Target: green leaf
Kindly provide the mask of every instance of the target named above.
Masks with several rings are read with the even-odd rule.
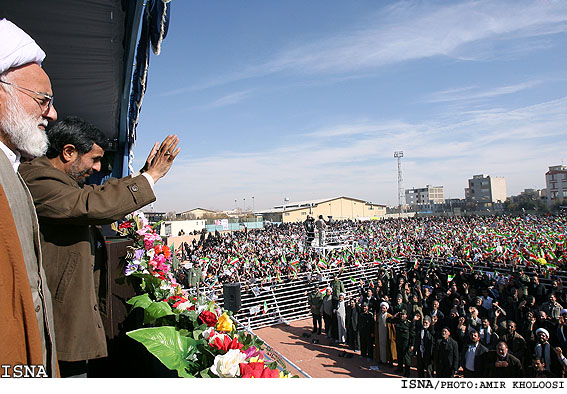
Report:
[[[187,370],[191,364],[187,359],[190,355],[196,351],[196,342],[191,338],[180,335],[178,331],[174,327],[168,326],[163,327],[144,328],[128,332],[128,336],[144,345],[146,349],[162,362],[168,369],[177,371],[180,377],[194,377]]]
[[[139,307],[145,309],[152,303],[152,301],[147,293],[138,296],[132,297],[129,301],[128,299],[127,304],[132,305],[134,309],[135,308]]]
[[[144,324],[147,324],[153,322],[162,317],[171,315],[175,314],[172,311],[170,306],[166,302],[162,301],[160,302],[154,302],[145,308],[144,313]]]

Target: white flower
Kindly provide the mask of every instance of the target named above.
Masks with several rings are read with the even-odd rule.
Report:
[[[223,355],[217,355],[214,360],[214,363],[210,370],[212,373],[222,378],[232,378],[237,376],[240,372],[239,367],[239,363],[244,362],[247,356],[238,349],[232,349],[227,351],[227,353]]]
[[[153,248],[148,250],[147,249],[146,254],[149,258],[149,260],[152,260],[155,254],[155,250]]]
[[[180,304],[175,308],[178,310],[182,311],[186,310],[192,306],[193,305],[190,301],[186,301],[186,302]]]
[[[204,311],[207,310],[207,306],[205,305],[198,305],[196,309],[197,313],[198,314],[199,314]]]
[[[209,327],[209,328],[203,331],[202,334],[203,338],[208,340],[209,337],[212,332],[214,332],[214,327]]]

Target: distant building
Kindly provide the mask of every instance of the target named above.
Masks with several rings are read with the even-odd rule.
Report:
[[[166,213],[164,212],[144,212],[144,214],[149,223],[156,223],[160,221],[165,217]]]
[[[547,197],[548,205],[550,205],[557,201],[563,201],[567,200],[567,166],[563,165],[558,165],[556,166],[550,166],[548,171],[545,175],[546,179]]]
[[[178,213],[176,215],[177,218],[181,218],[200,219],[204,218],[207,215],[213,215],[217,213],[216,211],[206,209],[202,208],[195,208],[190,210]]]
[[[436,204],[443,204],[445,200],[444,199],[444,193],[443,186],[437,186],[435,187],[428,185],[423,188],[414,188],[405,190],[405,200],[407,205],[411,207],[426,207],[430,208]]]
[[[166,221],[162,222],[159,232],[160,236],[176,236],[181,235],[180,233],[187,235],[195,231],[201,231],[206,228],[206,220],[177,220],[175,221]]]
[[[478,210],[489,209],[491,210],[501,206],[506,201],[507,195],[505,177],[493,177],[483,174],[481,175],[474,175],[473,178],[468,180],[468,188],[465,189],[465,198],[468,204]]]
[[[289,202],[284,205],[276,206],[272,209],[256,213],[260,215],[266,220],[274,222],[303,222],[307,217],[307,215],[311,215],[316,219],[320,214],[327,220],[330,215],[334,220],[361,219],[383,218],[386,213],[386,206],[358,199],[343,196],[334,198],[297,202]]]

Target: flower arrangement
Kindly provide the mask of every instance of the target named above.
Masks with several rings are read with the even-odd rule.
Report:
[[[132,238],[135,244],[130,247],[126,260],[125,276],[132,279],[139,289],[139,294],[126,302],[134,308],[142,308],[144,314],[143,327],[127,333],[129,337],[141,343],[170,370],[177,371],[179,377],[209,377],[274,378],[291,377],[285,366],[274,361],[269,363],[262,348],[263,342],[257,337],[244,331],[239,331],[233,322],[230,312],[222,310],[214,302],[201,297],[193,297],[176,281],[172,271],[172,252],[156,231],[158,225],[150,226],[142,213],[136,213],[128,216],[125,222],[111,226],[120,234]]]

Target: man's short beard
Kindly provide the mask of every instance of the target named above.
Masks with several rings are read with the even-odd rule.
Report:
[[[90,176],[92,172],[90,169],[80,171],[78,168],[78,164],[79,160],[78,159],[75,163],[71,164],[71,166],[69,170],[68,175],[78,183],[78,185],[82,187],[86,182],[87,177],[83,176],[88,174],[88,176]]]
[[[6,94],[5,109],[5,117],[0,120],[0,129],[19,152],[26,158],[30,158],[42,156],[46,153],[48,146],[48,138],[45,132],[39,128],[39,125],[47,126],[47,120],[42,118],[34,118],[25,112],[23,108],[19,105],[18,101],[9,88],[5,90]]]

